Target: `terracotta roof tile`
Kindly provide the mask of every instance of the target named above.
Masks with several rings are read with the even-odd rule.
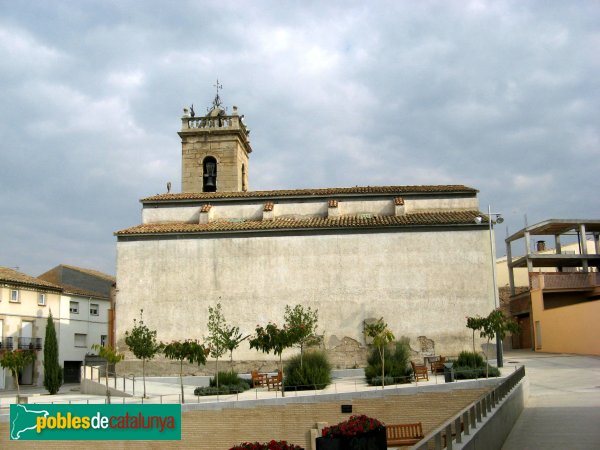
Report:
[[[411,193],[443,193],[454,192],[477,193],[477,190],[463,185],[420,185],[416,186],[358,186],[354,187],[338,188],[302,189],[235,192],[185,193],[169,193],[161,194],[145,198],[140,201],[145,202],[155,202],[185,200],[196,200],[245,198],[250,199],[254,198],[312,196],[324,196],[354,194],[397,194],[402,193],[406,194]]]
[[[0,267],[0,282],[15,283],[15,284],[26,285],[32,287],[36,287],[47,288],[59,291],[63,289],[59,286],[54,284],[25,274],[9,268],[5,267]]]
[[[395,203],[395,205],[400,206],[405,204],[404,199],[401,197],[395,197],[394,201]]]
[[[331,208],[337,208],[338,206],[338,200],[334,199],[330,199],[328,202],[328,207]]]
[[[263,211],[268,212],[269,212],[273,211],[274,207],[274,206],[273,202],[266,202],[264,205]]]
[[[277,218],[267,221],[258,220],[236,221],[216,221],[205,224],[179,222],[175,223],[147,224],[140,225],[115,232],[116,236],[155,234],[186,234],[253,231],[300,230],[304,229],[375,228],[414,226],[465,225],[473,225],[475,217],[482,215],[480,211],[472,210],[470,211],[431,211],[419,213],[414,213],[402,216],[350,216],[330,218],[322,217],[295,219],[291,218]]]
[[[211,210],[212,206],[211,204],[203,204],[200,212],[204,213],[208,213]]]

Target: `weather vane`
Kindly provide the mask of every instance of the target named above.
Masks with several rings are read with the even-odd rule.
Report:
[[[216,83],[217,84],[213,85],[216,89],[216,94],[215,98],[213,102],[214,107],[217,108],[221,106],[221,100],[219,94],[219,89],[221,89],[223,88],[221,84],[220,85],[217,77]]]

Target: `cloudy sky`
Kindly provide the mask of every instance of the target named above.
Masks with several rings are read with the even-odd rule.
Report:
[[[180,191],[180,119],[183,107],[193,103],[197,114],[206,110],[214,96],[217,76],[223,87],[221,98],[226,106],[237,105],[251,131],[250,186],[251,190],[368,185],[463,184],[479,189],[481,209],[504,213],[505,223],[497,227],[499,254],[505,254],[503,238],[523,227],[549,218],[600,218],[600,1],[588,1],[289,1],[42,1],[0,0],[0,264],[36,276],[62,262],[115,274],[116,242],[113,231],[140,223],[140,198],[166,191],[167,180]]]

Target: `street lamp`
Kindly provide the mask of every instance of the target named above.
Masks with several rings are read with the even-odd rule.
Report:
[[[496,260],[494,252],[494,247],[492,229],[492,217],[495,218],[496,223],[501,224],[504,220],[499,213],[492,213],[490,204],[488,206],[488,223],[490,243],[490,252],[492,267],[493,283],[494,301],[495,309],[498,309],[499,305],[498,292],[496,274]],[[496,343],[497,367],[503,367],[503,360],[502,343],[497,333],[496,336]],[[482,218],[478,216],[475,220],[479,225],[482,221]]]

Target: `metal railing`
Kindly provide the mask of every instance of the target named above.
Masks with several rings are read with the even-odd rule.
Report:
[[[23,350],[29,349],[32,350],[42,350],[42,338],[19,337],[18,340],[18,349]]]
[[[522,366],[518,368],[497,386],[461,411],[428,435],[411,449],[418,450],[426,450],[432,448],[436,450],[440,450],[444,448],[452,450],[454,442],[458,444],[463,443],[463,437],[471,434],[488,414],[493,414],[493,410],[498,404],[521,380],[525,375],[525,367]]]
[[[7,338],[0,339],[0,350],[12,350],[13,348],[13,338],[11,337],[5,337]]]

